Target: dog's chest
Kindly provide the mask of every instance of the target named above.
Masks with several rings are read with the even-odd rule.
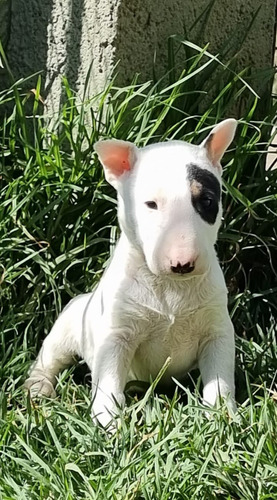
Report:
[[[163,366],[167,358],[170,358],[170,365],[167,371],[167,376],[184,374],[197,365],[199,342],[203,335],[203,321],[199,312],[195,312],[187,316],[181,315],[167,314],[157,313],[152,311],[145,312],[145,320],[137,323],[140,342],[132,363],[132,369],[136,379],[149,380],[149,377],[155,377]]]
[[[156,376],[167,358],[171,357],[171,364],[168,371],[168,375],[178,375],[191,369],[197,362],[199,343],[208,333],[209,329],[210,316],[213,314],[205,303],[206,293],[201,286],[202,294],[199,294],[198,286],[192,287],[193,282],[180,284],[172,282],[166,284],[162,282],[156,282],[150,286],[145,287],[143,281],[138,285],[134,285],[129,289],[128,302],[129,319],[139,339],[139,346],[136,352],[132,366],[134,377],[148,380],[150,376]]]
[[[125,300],[126,308],[137,321],[142,320],[147,322],[150,328],[163,327],[172,332],[172,334],[176,333],[185,323],[188,329],[191,324],[193,328],[201,316],[200,311],[208,305],[212,297],[210,284],[203,280],[200,283],[197,279],[187,280],[168,280],[152,278],[152,280],[139,276],[140,279],[134,280],[125,293]]]

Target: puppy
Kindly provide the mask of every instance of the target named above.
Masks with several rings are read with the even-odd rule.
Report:
[[[235,411],[234,392],[234,332],[227,308],[227,290],[214,248],[222,215],[221,192],[221,158],[233,139],[237,123],[233,118],[217,124],[201,145],[194,145],[181,141],[172,141],[151,145],[141,149],[129,142],[114,140],[99,141],[95,145],[95,150],[103,166],[106,179],[118,192],[118,216],[121,234],[112,259],[95,292],[78,296],[70,302],[60,315],[46,338],[25,384],[33,396],[40,394],[52,397],[56,394],[54,388],[59,371],[70,364],[76,355],[84,359],[91,370],[93,399],[92,418],[106,427],[111,423],[117,411],[117,404],[124,406],[124,387],[129,380],[148,381],[156,376],[167,358],[171,357],[171,362],[163,378],[165,385],[173,377],[183,377],[191,368],[199,367],[203,382],[203,401],[213,406],[219,396],[226,397],[231,408]]]

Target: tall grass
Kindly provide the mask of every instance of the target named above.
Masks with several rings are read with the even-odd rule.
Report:
[[[276,334],[276,286],[277,258],[276,229],[277,196],[276,191],[277,169],[264,170],[266,153],[276,112],[276,103],[265,108],[264,120],[258,122],[255,116],[259,100],[246,73],[236,74],[233,68],[208,52],[184,40],[177,40],[187,51],[185,70],[176,78],[172,72],[160,81],[140,84],[136,80],[125,88],[118,88],[114,79],[100,95],[78,101],[67,80],[63,79],[64,105],[57,117],[49,116],[41,98],[41,82],[39,76],[36,90],[29,92],[28,81],[13,82],[10,88],[0,93],[1,134],[0,213],[0,239],[1,307],[0,374],[2,379],[0,438],[2,466],[0,474],[0,497],[7,498],[160,498],[273,498],[276,491],[276,431],[273,423],[276,418],[274,377],[277,365]],[[97,284],[118,236],[115,193],[104,181],[102,171],[93,151],[93,143],[100,138],[112,137],[134,141],[139,147],[157,141],[179,138],[199,143],[217,121],[226,117],[227,109],[233,109],[241,98],[245,104],[235,141],[225,158],[224,173],[224,219],[219,237],[218,251],[230,292],[230,310],[237,333],[237,398],[242,404],[238,419],[230,424],[224,409],[214,410],[212,421],[207,420],[195,396],[188,390],[186,407],[178,393],[171,399],[148,392],[141,404],[134,401],[123,417],[121,433],[111,438],[93,426],[89,418],[89,386],[76,385],[72,369],[61,374],[58,385],[60,402],[35,404],[22,394],[21,384],[30,363],[61,308],[75,294],[89,290]],[[191,388],[197,394],[198,383],[195,377]],[[210,78],[216,70],[217,80]]]

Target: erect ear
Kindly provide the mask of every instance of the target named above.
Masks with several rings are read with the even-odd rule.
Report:
[[[205,147],[208,157],[213,165],[221,170],[220,161],[226,150],[232,141],[234,137],[237,125],[237,121],[234,119],[226,119],[214,127],[208,137],[202,142],[201,146]]]
[[[104,168],[105,177],[108,182],[116,188],[120,177],[125,173],[131,170],[133,167],[138,155],[138,150],[134,144],[130,142],[113,139],[111,140],[107,140],[99,141],[94,144],[94,148],[99,157],[100,161]]]

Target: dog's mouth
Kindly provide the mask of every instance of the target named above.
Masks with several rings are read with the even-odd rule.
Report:
[[[175,273],[169,272],[171,273],[166,273],[167,276],[173,280],[178,281],[188,280],[193,279],[199,277],[201,277],[207,273],[209,271],[200,270],[202,271],[199,271],[195,270],[189,273]]]
[[[187,280],[198,276],[202,276],[209,272],[209,266],[207,266],[208,259],[205,259],[205,256],[201,255],[197,255],[197,258],[183,261],[183,262],[178,260],[174,262],[170,258],[166,256],[162,260],[150,258],[150,259],[145,258],[146,263],[148,268],[155,276],[160,277],[169,278],[176,281],[183,280]]]
[[[183,281],[205,276],[209,272],[210,268],[205,268],[205,269],[199,266],[196,266],[188,272],[185,272],[185,270],[178,269],[178,271],[174,271],[173,272],[171,268],[157,269],[150,269],[151,272],[155,275],[159,277],[162,277],[167,278],[171,280],[178,281]]]

